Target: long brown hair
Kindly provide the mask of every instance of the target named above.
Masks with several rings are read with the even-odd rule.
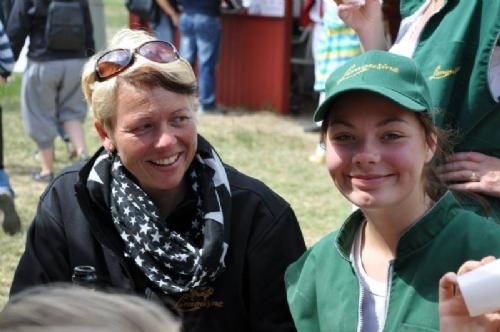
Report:
[[[433,123],[429,112],[420,112],[415,114],[424,131],[426,141],[429,146],[435,146],[435,152],[431,161],[424,165],[423,173],[424,189],[427,194],[433,201],[437,201],[447,190],[447,185],[439,177],[436,169],[438,165],[443,164],[452,152],[452,147],[451,140],[453,135],[451,130],[444,130],[435,126]]]

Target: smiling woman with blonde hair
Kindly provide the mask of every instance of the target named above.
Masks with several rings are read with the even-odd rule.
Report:
[[[197,133],[196,112],[196,79],[190,64],[179,56],[173,45],[155,39],[143,32],[122,30],[113,40],[109,49],[93,57],[85,67],[82,79],[83,90],[94,115],[94,125],[103,145],[86,164],[65,170],[54,181],[43,195],[34,220],[29,231],[26,250],[21,259],[12,284],[11,294],[33,285],[59,281],[69,281],[74,266],[90,265],[95,267],[100,284],[136,293],[174,307],[176,311],[181,311],[183,331],[293,331],[293,324],[286,303],[283,277],[286,267],[304,251],[305,245],[295,216],[288,203],[262,183],[241,173],[224,163],[210,143]]]

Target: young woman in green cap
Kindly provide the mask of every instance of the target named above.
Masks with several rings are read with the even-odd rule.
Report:
[[[432,99],[425,80],[415,63],[409,58],[381,51],[370,51],[353,59],[332,73],[326,84],[326,99],[315,113],[314,122],[323,120],[322,133],[326,148],[326,165],[336,187],[349,201],[360,208],[349,216],[340,229],[328,235],[313,246],[296,262],[289,267],[285,276],[289,306],[298,331],[435,331],[439,329],[438,299],[439,279],[449,271],[457,271],[464,261],[500,255],[500,225],[461,207],[452,193],[447,190],[435,173],[435,163],[442,157],[441,134],[431,121]]]
[[[453,129],[456,133],[454,140],[453,154],[438,170],[440,176],[452,189],[480,195],[488,202],[489,208],[485,209],[474,201],[468,200],[461,202],[477,212],[488,215],[500,220],[500,122],[500,1],[484,0],[400,0],[400,9],[402,20],[397,38],[388,51],[413,58],[427,80],[432,98],[441,111],[434,114],[433,121],[439,127]],[[379,0],[366,0],[366,4],[362,6],[339,4],[339,16],[357,32],[365,50],[374,49],[389,49],[384,36],[382,8]]]

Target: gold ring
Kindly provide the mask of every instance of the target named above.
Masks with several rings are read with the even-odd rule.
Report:
[[[473,182],[478,182],[480,181],[480,177],[476,172],[472,171],[470,178],[470,181]]]

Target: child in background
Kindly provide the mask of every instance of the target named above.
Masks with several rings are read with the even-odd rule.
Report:
[[[328,0],[316,0],[309,11],[309,17],[314,24],[313,31],[313,54],[315,65],[315,77],[314,90],[319,92],[319,105],[324,99],[325,81],[331,72],[344,63],[362,52],[359,40],[355,31],[346,25],[337,15],[337,7],[334,1]],[[319,142],[314,153],[309,158],[310,162],[321,163],[324,161],[325,151]],[[320,127],[320,122],[316,124]]]

